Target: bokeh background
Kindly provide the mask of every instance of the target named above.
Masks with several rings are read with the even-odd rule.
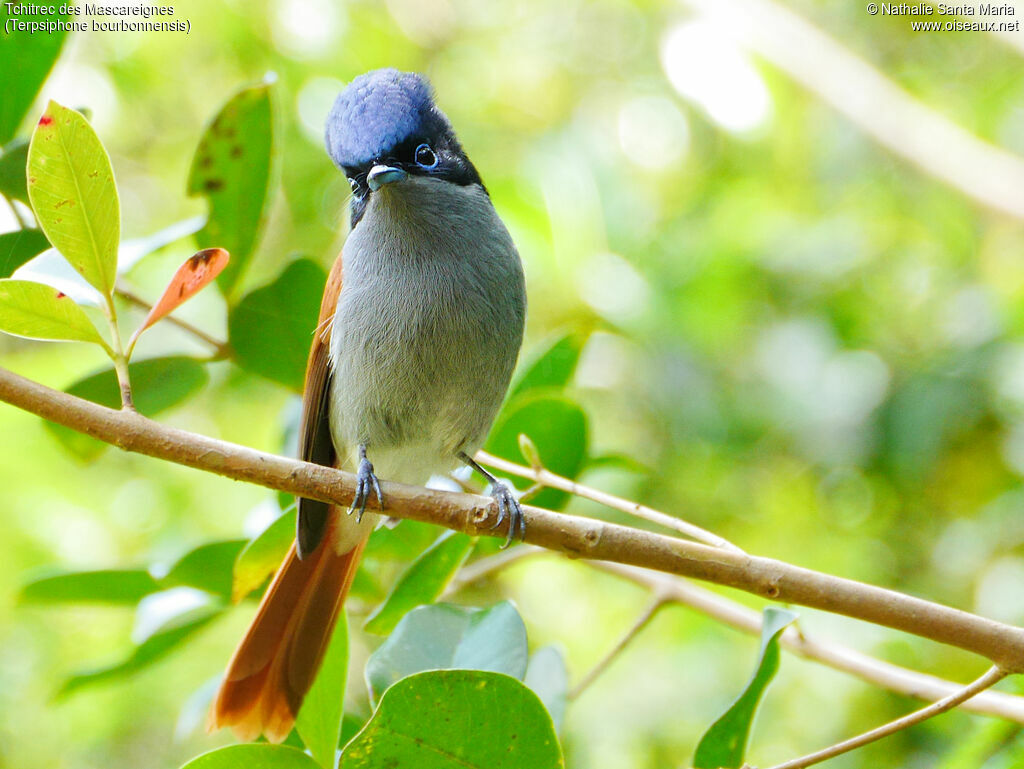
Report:
[[[385,65],[427,73],[522,252],[531,297],[526,351],[569,329],[590,333],[570,393],[588,412],[591,454],[630,456],[586,470],[584,481],[692,520],[757,553],[909,592],[1019,625],[1024,619],[1024,49],[1021,34],[911,31],[909,17],[870,16],[862,3],[597,1],[352,0],[182,0],[174,16],[191,20],[191,32],[73,34],[40,97],[84,107],[113,158],[126,237],[143,236],[204,211],[204,202],[184,194],[189,167],[203,128],[235,90],[274,75],[277,169],[267,230],[243,285],[259,287],[301,254],[328,266],[344,239],[348,185],[323,153],[321,124],[334,96],[355,74]],[[68,675],[124,656],[131,647],[134,614],[121,607],[29,607],[17,605],[18,585],[48,568],[108,568],[167,563],[204,541],[242,536],[264,525],[274,496],[261,489],[111,450],[88,464],[72,458],[33,416],[2,406],[0,426],[0,765],[15,767],[172,767],[229,739],[178,721],[185,701],[220,672],[253,609],[244,605],[138,675],[53,699]],[[572,769],[686,767],[697,738],[742,687],[753,664],[757,643],[679,606],[664,610],[612,667],[568,709],[562,740]],[[481,605],[505,595],[517,601],[534,645],[561,643],[575,681],[596,662],[648,603],[642,589],[553,556],[520,563],[466,599]],[[763,766],[822,746],[910,710],[916,703],[787,655],[753,733],[750,760]],[[294,394],[224,361],[209,366],[209,384],[163,421],[265,450],[281,451]],[[965,681],[983,670],[984,660],[876,628],[804,610],[802,628],[909,666]],[[838,767],[935,767],[988,726],[982,718],[956,712],[830,764]],[[100,351],[0,338],[1,365],[59,389],[104,365]],[[168,272],[194,249],[188,240],[167,248],[128,278],[143,296],[155,297]],[[180,312],[215,336],[226,336],[224,302],[210,290]],[[139,354],[208,352],[189,337],[169,329],[152,332]],[[351,702],[366,708],[357,659],[377,642],[355,631]],[[1008,766],[1024,750],[1007,729],[1008,746],[986,766]],[[575,500],[568,510],[618,518]],[[15,226],[8,210],[0,210],[0,230]],[[355,617],[372,607],[355,600]]]

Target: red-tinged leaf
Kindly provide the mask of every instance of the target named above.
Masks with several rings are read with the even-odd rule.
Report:
[[[229,252],[220,248],[210,248],[198,252],[188,259],[176,272],[159,301],[153,307],[137,334],[148,328],[167,315],[197,293],[215,278],[225,267],[229,260]]]

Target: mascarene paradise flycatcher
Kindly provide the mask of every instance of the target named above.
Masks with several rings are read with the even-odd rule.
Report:
[[[306,370],[300,440],[301,459],[356,472],[358,491],[349,511],[314,500],[299,499],[296,541],[269,586],[252,623],[233,656],[211,710],[209,728],[231,727],[241,739],[285,740],[316,674],[378,514],[363,514],[372,494],[383,505],[377,477],[415,485],[466,462],[489,478],[501,519],[509,518],[508,542],[524,529],[522,511],[511,491],[479,467],[471,457],[484,441],[505,394],[522,342],[526,304],[524,277],[518,253],[479,176],[434,100],[429,84],[419,75],[384,68],[355,78],[336,99],[326,125],[327,153],[348,178],[352,189],[350,234],[328,277]]]

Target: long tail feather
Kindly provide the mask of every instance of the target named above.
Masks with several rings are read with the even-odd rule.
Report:
[[[241,740],[254,740],[262,733],[272,742],[282,742],[291,730],[303,699],[313,682],[355,574],[365,542],[365,537],[346,553],[338,554],[334,527],[330,530],[315,552],[300,561],[293,545],[262,600],[252,624],[233,655],[211,710],[207,726],[210,731],[229,726]],[[340,511],[332,510],[331,518],[337,522]]]

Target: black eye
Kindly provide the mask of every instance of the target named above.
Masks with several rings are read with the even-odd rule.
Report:
[[[438,162],[438,157],[428,144],[422,144],[417,147],[414,155],[414,159],[417,164],[423,168],[427,169],[431,169],[437,166]]]
[[[358,181],[354,178],[350,178],[348,179],[353,194],[357,196],[357,197],[361,195],[360,187]]]

